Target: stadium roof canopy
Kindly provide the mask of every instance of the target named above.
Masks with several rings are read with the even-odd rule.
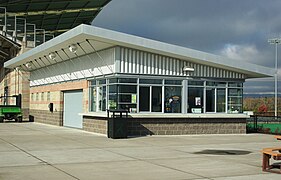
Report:
[[[0,0],[0,7],[5,7],[7,12],[7,16],[15,16],[21,18],[25,18],[28,23],[36,24],[36,29],[45,29],[46,32],[52,33],[56,35],[66,31],[78,25],[82,24],[90,24],[106,4],[112,0]]]

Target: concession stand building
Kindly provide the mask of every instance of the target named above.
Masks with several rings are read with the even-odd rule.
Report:
[[[129,117],[127,123],[128,135],[170,135],[193,134],[245,133],[247,115],[243,114],[243,84],[246,79],[253,78],[270,77],[274,75],[274,71],[268,68],[248,63],[230,59],[199,51],[144,38],[113,31],[86,25],[80,25],[8,61],[3,65],[7,68],[27,72],[26,78],[30,83],[30,98],[29,115],[37,122],[77,128],[103,134],[107,132],[106,109],[125,109],[129,111]]]

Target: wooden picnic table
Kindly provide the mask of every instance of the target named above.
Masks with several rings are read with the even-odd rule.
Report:
[[[277,139],[277,140],[281,140],[281,135],[276,135],[273,137]]]

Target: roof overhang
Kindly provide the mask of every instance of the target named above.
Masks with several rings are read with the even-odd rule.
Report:
[[[255,78],[270,77],[274,76],[274,70],[270,68],[265,67],[249,63],[231,59],[195,50],[165,43],[153,40],[135,36],[100,28],[87,25],[81,25],[43,44],[12,59],[3,65],[7,68],[15,68],[34,60],[42,60],[46,59],[44,63],[38,62],[38,67],[31,68],[30,71],[56,63],[48,59],[48,55],[53,52],[56,52],[60,57],[60,61],[71,59],[77,56],[73,53],[69,52],[68,48],[72,44],[78,44],[82,47],[77,49],[77,55],[79,56],[116,46],[122,46],[141,50],[164,55],[189,61],[195,63],[212,66],[245,74],[247,78]]]

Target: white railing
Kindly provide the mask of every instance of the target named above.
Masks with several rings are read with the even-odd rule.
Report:
[[[15,42],[24,46],[27,48],[33,48],[55,37],[53,36],[55,35],[46,33],[44,29],[37,29],[35,24],[28,23],[25,18],[20,18],[16,16],[9,16],[7,12],[5,7],[0,7],[0,34]]]

